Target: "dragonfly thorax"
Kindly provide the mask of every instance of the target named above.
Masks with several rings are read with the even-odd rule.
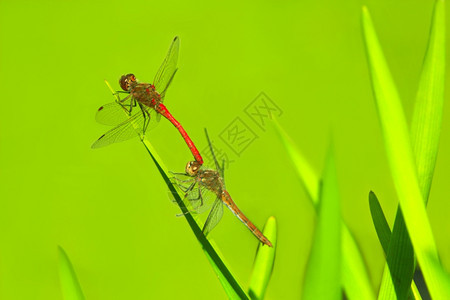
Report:
[[[160,94],[156,91],[154,85],[145,83],[139,83],[135,84],[132,84],[130,90],[131,96],[139,102],[149,107],[154,107],[160,103],[161,102],[161,98]]]
[[[220,173],[215,170],[209,169],[200,169],[198,172],[196,179],[198,180],[199,184],[203,186],[217,195],[223,192],[223,181],[219,174]]]

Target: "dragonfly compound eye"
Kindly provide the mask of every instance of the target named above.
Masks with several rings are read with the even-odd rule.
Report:
[[[186,166],[185,171],[189,176],[196,176],[197,172],[198,173],[200,166],[200,164],[198,162],[194,161],[189,161]]]
[[[129,87],[129,83],[128,76],[126,75],[122,75],[119,81],[119,83],[121,87],[124,91],[128,91]]]

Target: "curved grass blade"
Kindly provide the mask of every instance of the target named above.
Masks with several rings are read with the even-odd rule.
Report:
[[[334,151],[330,148],[325,166],[322,189],[320,195],[317,224],[310,256],[308,263],[306,272],[302,299],[341,299],[341,271],[340,267],[341,263],[341,259],[335,259],[341,257],[341,221],[339,192],[337,178],[334,155]]]
[[[438,257],[436,246],[426,212],[424,203],[417,176],[409,134],[398,93],[389,70],[377,38],[370,15],[366,7],[363,7],[362,17],[363,31],[374,93],[389,163],[404,219],[415,251],[420,264],[428,287],[433,298],[438,299],[446,299],[450,297],[450,289],[449,280],[437,267],[441,268]]]
[[[263,230],[263,234],[272,242],[273,247],[265,247],[260,244],[255,260],[250,281],[250,284],[248,293],[251,299],[264,299],[265,292],[271,276],[273,268],[275,258],[277,241],[277,230],[276,219],[272,216],[267,220]]]
[[[167,168],[149,141],[145,137],[141,137],[141,141],[154,162],[157,168],[166,184],[181,210],[198,241],[199,241],[207,257],[218,277],[227,295],[231,299],[249,299],[248,296],[231,273],[218,253],[210,242],[206,238],[202,232],[202,230],[185,205],[177,190],[172,183],[170,179],[169,172]],[[105,82],[112,93],[116,95],[114,91],[107,81],[105,79]]]
[[[350,231],[345,222],[342,219],[341,233],[342,237],[341,238],[342,250],[341,257],[342,261],[341,268],[342,283],[345,293],[346,299],[375,299],[375,295],[368,276],[365,264],[362,257],[361,252],[352,233]]]
[[[288,153],[290,158],[295,166],[295,170],[311,200],[316,207],[319,199],[318,195],[319,191],[319,177],[310,165],[307,160],[297,148],[292,140],[280,125],[276,119],[274,118],[273,123],[283,145]]]
[[[85,298],[73,267],[71,263],[69,258],[64,250],[61,246],[58,246],[58,251],[59,273],[60,281],[62,293],[63,295],[63,299],[68,300],[84,300]]]
[[[356,300],[361,299],[375,299],[375,295],[370,282],[364,262],[359,249],[353,236],[344,221],[342,219],[342,263],[341,267],[342,271],[342,284],[348,299],[352,299]],[[309,197],[317,212],[318,210],[318,200],[319,178],[307,161],[303,154],[300,152],[291,139],[275,119],[274,121],[275,129],[279,136],[296,169],[297,173],[307,192]]]
[[[439,141],[442,113],[445,71],[445,22],[443,1],[436,1],[427,52],[425,57],[414,110],[411,132],[411,139],[414,151],[420,189],[426,204],[427,202],[433,176]],[[393,242],[392,249],[388,252],[387,259],[389,266],[390,272],[385,271],[380,290],[380,297],[387,298],[406,298],[409,292],[415,294],[416,286],[412,284],[413,291],[409,291],[408,283],[413,279],[415,264],[413,250],[400,209],[398,209],[392,236]],[[393,292],[391,276],[402,279],[395,286],[396,296]]]
[[[150,143],[145,138],[141,140],[150,155],[160,173],[174,197],[176,201],[198,241],[199,241],[206,255],[218,277],[227,294],[230,299],[249,299],[248,295],[247,295],[237,281],[226,266],[222,259],[209,241],[207,240],[198,224],[189,212],[174,186],[170,180],[168,170],[157,153]]]
[[[391,236],[391,232],[390,228],[380,204],[374,192],[370,191],[369,196],[369,205],[372,218],[378,237],[383,249],[385,254],[387,254]]]
[[[414,281],[413,281],[411,285],[411,291],[409,295],[410,299],[422,300],[421,294],[420,294],[418,289],[417,286]]]
[[[411,266],[414,266],[414,258],[413,253],[403,253],[396,251],[399,255],[395,258],[404,262],[405,266],[392,264],[383,271],[388,274],[384,274],[379,296],[380,299],[394,298],[395,299],[408,298],[421,299],[420,295],[414,282],[408,279],[413,271]],[[389,254],[389,248],[397,249],[397,242],[403,242],[402,239],[391,235],[391,231],[380,204],[375,194],[371,191],[369,194],[369,205],[374,225],[379,239],[385,254],[387,257]],[[398,274],[395,280],[396,283],[394,287],[391,281],[384,281],[388,279],[391,280],[391,274],[398,273]],[[409,237],[406,231],[406,236],[409,242]],[[392,246],[389,245],[393,239]],[[411,291],[409,290],[409,286],[411,286]],[[412,292],[412,296],[408,294]],[[404,220],[402,218],[397,220]],[[412,263],[405,263],[412,261]],[[385,290],[383,292],[383,286]]]
[[[386,299],[405,299],[409,298],[411,292],[410,287],[414,284],[413,280],[415,263],[414,252],[408,232],[405,223],[401,208],[399,207],[397,210],[396,216],[390,241],[386,255],[386,264],[379,293],[379,298]]]
[[[411,137],[415,157],[419,183],[422,194],[426,204],[433,175],[439,141],[443,102],[445,59],[445,23],[443,1],[436,1],[427,52],[425,58],[412,122]],[[413,291],[409,291],[409,284],[413,278],[415,266],[414,253],[404,222],[401,210],[398,209],[394,225],[390,250],[386,252],[389,271],[385,268],[380,291],[380,298],[387,299],[406,299],[410,293],[416,294],[417,288],[412,282]],[[396,282],[395,287],[391,282]]]
[[[419,183],[425,202],[427,203],[433,175],[438,151],[442,120],[444,97],[445,75],[445,6],[443,0],[438,0],[435,4],[433,17],[427,51],[425,57],[415,104],[411,127],[411,139],[417,167]]]

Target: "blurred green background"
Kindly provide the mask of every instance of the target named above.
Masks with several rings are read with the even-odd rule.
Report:
[[[179,70],[164,102],[202,151],[207,145],[203,132],[207,126],[216,147],[229,156],[230,164],[226,172],[227,189],[245,214],[260,228],[271,214],[277,218],[279,233],[275,267],[267,292],[267,299],[290,299],[299,298],[314,227],[315,213],[271,124],[261,128],[243,111],[263,91],[284,112],[278,119],[320,174],[331,135],[335,143],[343,216],[356,238],[366,261],[374,289],[378,289],[384,265],[384,256],[372,224],[368,204],[368,191],[375,190],[392,225],[397,203],[384,151],[370,84],[360,26],[361,5],[368,5],[403,102],[406,116],[410,119],[429,30],[433,1],[260,1],[215,3],[177,1],[4,1],[0,2],[0,77],[3,107],[0,111],[0,299],[61,299],[57,269],[57,245],[63,246],[72,261],[87,299],[150,299],[154,298],[225,299],[226,295],[185,220],[174,216],[180,211],[169,199],[164,182],[138,139],[95,150],[90,149],[90,144],[109,128],[94,121],[97,107],[114,100],[103,81],[107,79],[117,89],[119,75],[132,72],[142,81],[151,82],[174,36],[181,38]],[[450,238],[448,179],[450,175],[450,125],[449,106],[445,105],[441,145],[428,210],[443,264],[450,270]],[[247,289],[258,241],[230,212],[226,210],[222,221],[211,234],[236,278]],[[146,135],[171,170],[182,172],[191,155],[178,133],[169,122],[164,120]],[[259,136],[238,157],[219,136],[237,116]]]

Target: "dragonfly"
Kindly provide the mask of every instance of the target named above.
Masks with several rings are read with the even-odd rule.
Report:
[[[219,222],[223,215],[223,204],[246,226],[261,243],[273,248],[272,244],[266,236],[245,216],[232,199],[229,193],[226,189],[224,179],[224,166],[219,166],[210,140],[207,132],[205,128],[206,135],[215,165],[215,169],[209,169],[200,164],[196,161],[192,161],[188,162],[185,168],[185,173],[171,173],[178,176],[173,177],[172,181],[178,189],[184,193],[184,200],[188,199],[194,212],[201,213],[207,206],[211,199],[215,199],[209,213],[202,230],[203,233],[206,237]]]
[[[171,83],[177,71],[177,66],[179,47],[179,38],[175,37],[163,62],[155,76],[153,84],[138,82],[134,74],[130,74],[122,75],[119,81],[122,91],[114,92],[117,101],[103,105],[99,108],[96,114],[96,119],[99,123],[116,126],[101,136],[92,144],[92,148],[100,148],[115,143],[127,140],[137,136],[144,137],[151,120],[159,121],[161,115],[171,122],[178,130],[185,141],[196,161],[202,166],[203,160],[195,145],[180,123],[176,120],[163,103],[167,90]],[[126,94],[126,98],[120,99],[120,94]]]

